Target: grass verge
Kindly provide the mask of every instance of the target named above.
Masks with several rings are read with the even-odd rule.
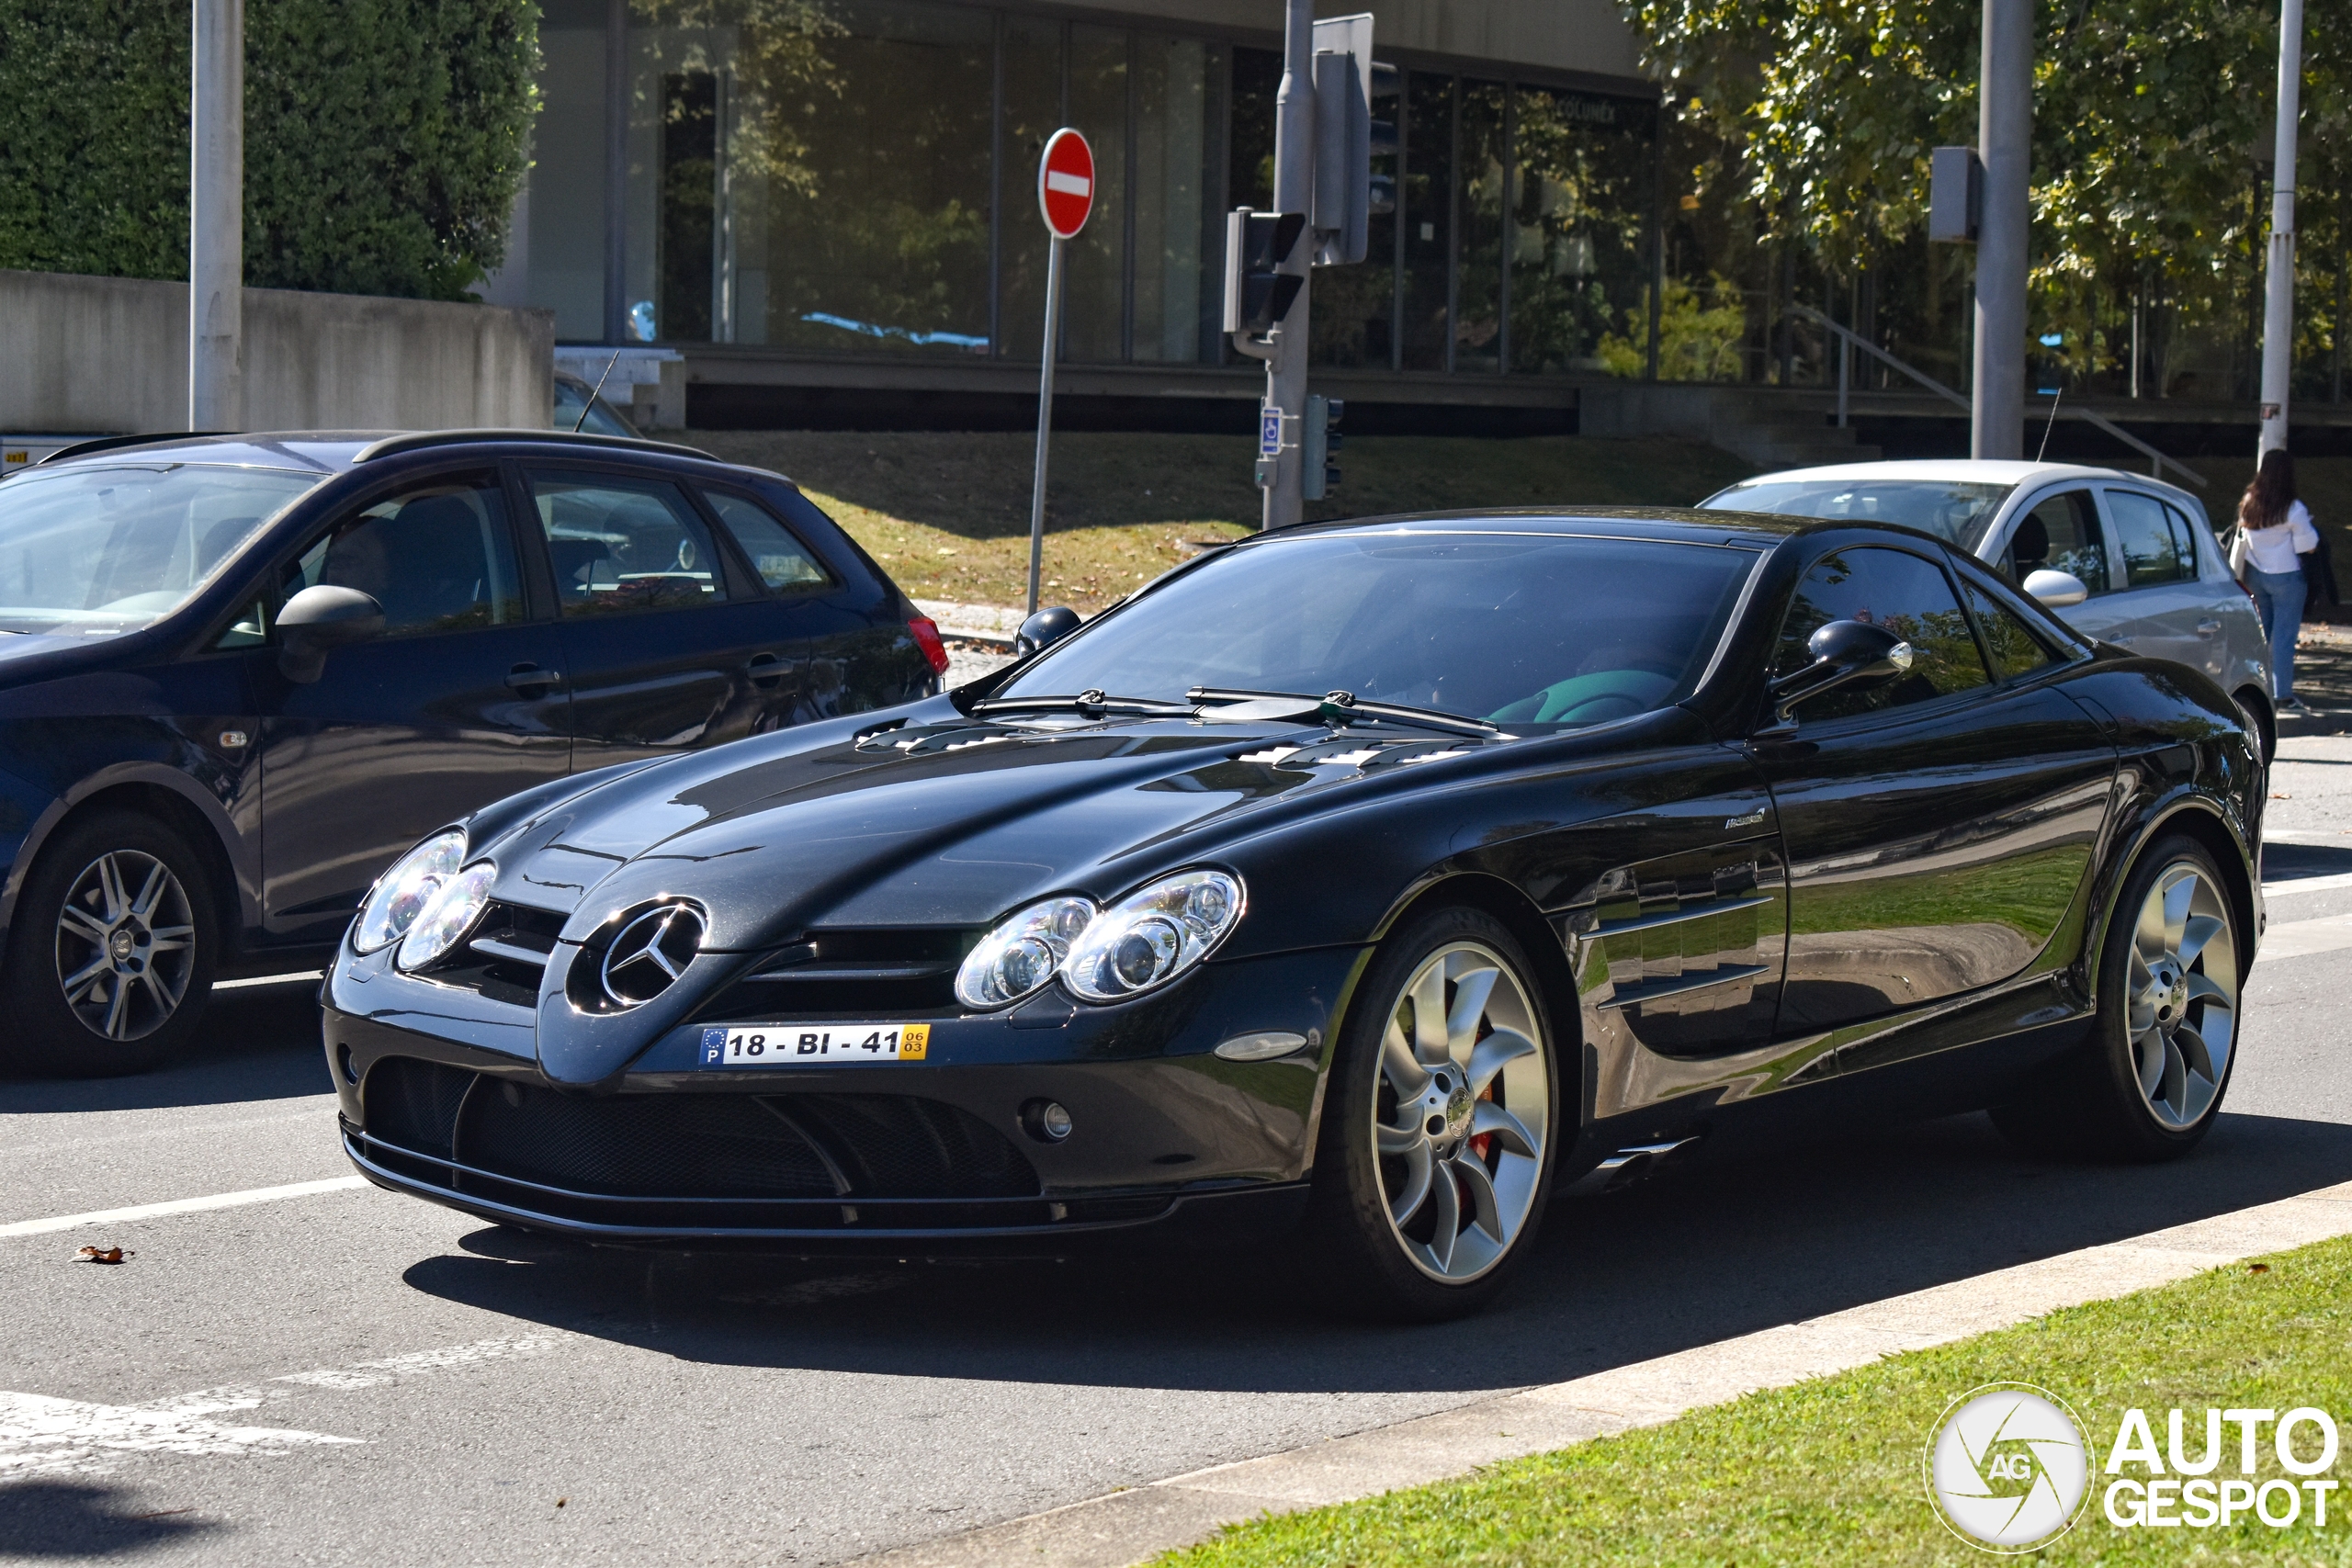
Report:
[[[2147,1411],[2161,1450],[2171,1408],[2187,1411],[2190,1456],[2203,1450],[2205,1408],[2325,1409],[2345,1424],[2352,1397],[2352,1237],[2209,1272],[2176,1285],[2064,1311],[2016,1327],[1690,1414],[1670,1423],[1491,1468],[1468,1479],[1235,1527],[1205,1544],[1158,1559],[1159,1568],[1369,1568],[1428,1564],[1984,1563],[1991,1559],[1953,1534],[1930,1506],[1922,1484],[1922,1450],[1950,1401],[1982,1383],[2025,1381],[2056,1393],[2085,1424],[2092,1467],[2087,1505],[2073,1530],[2031,1555],[2055,1564],[2352,1562],[2352,1493],[2333,1494],[2325,1529],[2312,1529],[2308,1497],[2298,1523],[2276,1529],[2243,1514],[2228,1528],[2117,1529],[2102,1515],[2103,1467],[2128,1407]],[[2264,1430],[2254,1480],[2293,1479],[2278,1464]],[[2225,1456],[2213,1479],[2240,1476],[2237,1429],[2224,1426]],[[2327,1477],[2352,1480],[2352,1441]],[[2315,1458],[2316,1437],[2303,1427],[2301,1453]]]
[[[787,473],[917,598],[1015,604],[1025,599],[1033,436],[1019,433],[696,432],[684,438],[719,457]],[[1255,530],[1260,507],[1247,437],[1069,432],[1054,437],[1045,558],[1047,599],[1091,612],[1210,544]],[[1399,511],[1528,504],[1690,504],[1752,470],[1743,460],[1701,443],[1551,436],[1513,440],[1410,436],[1363,438],[1345,450],[1347,481],[1340,499],[1310,507],[1309,516],[1370,515]]]

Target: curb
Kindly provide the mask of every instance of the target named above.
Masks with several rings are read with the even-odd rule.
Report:
[[[1539,1386],[1303,1448],[1182,1474],[1009,1521],[856,1560],[874,1568],[1119,1568],[1206,1538],[1221,1526],[1457,1477],[1478,1466],[1551,1450],[1635,1427],[1662,1424],[1692,1409],[1867,1365],[1890,1355],[1937,1347],[2070,1307],[2172,1283],[2251,1257],[2352,1234],[2352,1181],[2262,1205],[2003,1269],[1546,1386]]]

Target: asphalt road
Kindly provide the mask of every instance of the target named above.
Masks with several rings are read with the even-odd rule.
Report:
[[[1760,1157],[1707,1156],[1624,1195],[1558,1205],[1523,1280],[1486,1317],[1441,1329],[1384,1329],[1329,1322],[1266,1256],[1205,1254],[1133,1262],[818,1269],[754,1259],[609,1253],[532,1239],[368,1188],[1,1241],[0,1562],[831,1562],[1197,1468],[1272,1451],[2352,1179],[2352,1017],[2341,1004],[2347,950],[2257,964],[2226,1114],[2193,1158],[2157,1169],[2041,1164],[2009,1152],[1981,1116],[1871,1130]],[[231,993],[198,1058],[174,1071],[106,1084],[0,1082],[0,1224],[345,1176],[307,987]],[[2275,778],[2272,923],[2352,913],[2352,739],[2315,733],[2290,739]],[[135,1249],[119,1268],[75,1261],[89,1242]]]

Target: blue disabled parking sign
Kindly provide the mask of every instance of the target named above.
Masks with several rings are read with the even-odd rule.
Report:
[[[1282,412],[1277,407],[1261,407],[1261,423],[1260,455],[1265,457],[1278,457],[1281,445]]]

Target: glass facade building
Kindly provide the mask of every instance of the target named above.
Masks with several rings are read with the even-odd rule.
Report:
[[[1069,253],[1062,358],[1077,366],[1241,370],[1218,333],[1225,211],[1270,204],[1278,38],[1193,20],[1213,7],[1164,6],[1166,14],[1052,12],[928,0],[544,0],[542,108],[514,249],[492,297],[553,310],[559,342],[663,344],[697,364],[831,361],[910,367],[1036,362],[1047,242],[1035,209],[1035,162],[1057,125],[1078,125],[1093,143],[1099,179],[1094,216]],[[1313,298],[1314,361],[1361,373],[1544,377],[1653,374],[1660,173],[1657,92],[1635,77],[1440,53],[1384,40],[1377,52],[1401,68],[1401,91],[1374,111],[1398,125],[1396,210],[1375,218],[1366,263],[1317,270]],[[1545,13],[1565,0],[1483,0],[1495,15]],[[1597,28],[1616,26],[1608,7],[1569,6]],[[1278,18],[1269,5],[1230,8]]]

